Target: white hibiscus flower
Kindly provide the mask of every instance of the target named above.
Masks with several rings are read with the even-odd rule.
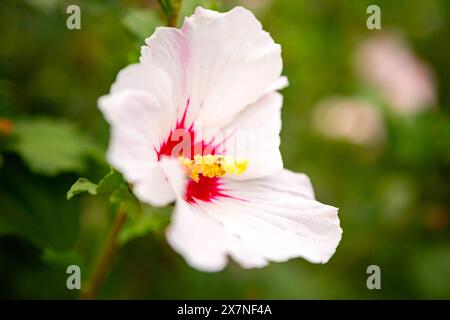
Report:
[[[282,65],[281,50],[250,11],[239,6],[224,14],[198,7],[191,17],[186,18],[181,29],[162,27],[157,29],[142,49],[140,62],[121,71],[107,96],[100,98],[99,105],[111,127],[111,137],[107,159],[133,186],[133,191],[140,200],[155,206],[163,206],[176,201],[171,224],[167,231],[167,238],[172,247],[182,255],[190,265],[204,271],[217,271],[225,268],[229,256],[244,268],[263,267],[270,261],[283,261],[300,256],[314,263],[326,263],[334,253],[342,234],[336,208],[315,201],[312,187],[307,176],[283,169],[279,148],[282,96],[276,91],[287,84],[286,78],[281,77]],[[243,158],[236,159],[238,145],[226,142],[235,139],[253,145],[252,135],[244,133],[254,129],[263,133],[263,139],[258,139],[258,152],[252,152],[252,148],[243,148],[239,154]],[[200,133],[200,129],[211,132],[228,132],[220,138],[210,133],[208,137]]]

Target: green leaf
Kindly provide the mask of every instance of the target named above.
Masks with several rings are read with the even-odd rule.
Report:
[[[122,209],[129,215],[132,216],[136,216],[141,210],[141,204],[131,192],[129,189],[120,189],[115,191],[114,191],[111,195],[109,199],[111,203],[118,205],[122,205]]]
[[[31,170],[36,173],[52,176],[62,172],[82,172],[85,167],[85,159],[95,148],[91,141],[71,123],[60,119],[38,118],[39,119],[17,121],[15,128],[11,150],[16,152],[20,155]]]
[[[130,193],[128,185],[124,179],[123,179],[122,175],[113,169],[111,169],[110,172],[103,177],[98,184],[93,183],[86,178],[79,178],[71,187],[67,193],[67,199],[70,200],[74,196],[81,193],[87,192],[92,195],[95,195],[101,193],[112,193],[112,195],[119,191],[122,193]],[[119,202],[120,198],[119,200],[112,202]]]
[[[128,189],[127,183],[126,182],[123,178],[121,174],[116,171],[112,169],[111,170],[98,184],[97,191],[98,193],[105,192],[111,192],[116,190],[125,188]]]
[[[124,211],[130,215],[135,215],[141,211],[140,203],[132,193],[127,183],[124,179],[121,174],[113,169],[103,178],[100,181],[97,185],[84,178],[79,178],[71,187],[67,193],[67,199],[69,200],[74,196],[81,193],[87,192],[93,195],[104,193],[110,193],[109,201],[113,204],[118,205],[122,205]]]
[[[169,211],[170,213],[170,207],[162,208],[157,208],[145,205],[143,205],[140,213],[129,218],[126,223],[119,235],[118,241],[122,245],[135,238],[144,236],[151,232],[160,232],[165,229],[169,222],[170,218]]]
[[[128,216],[127,221],[119,236],[119,242],[123,244],[137,237],[146,235],[150,232],[156,232],[160,231],[168,224],[169,218],[169,208],[155,208],[147,205],[141,204],[131,191],[127,183],[119,172],[112,169],[97,185],[84,178],[80,178],[75,182],[67,193],[67,198],[69,199],[78,194],[86,192],[93,195],[104,193],[110,193],[109,200],[114,205],[120,206]]]
[[[67,193],[67,199],[69,200],[74,196],[81,193],[87,192],[92,195],[96,195],[97,193],[97,185],[89,181],[88,179],[84,178],[79,178],[71,187]]]
[[[137,214],[141,211],[141,205],[129,188],[128,183],[124,179],[120,173],[112,169],[99,183],[97,189],[97,193],[111,193],[110,198],[109,197],[110,202],[117,205],[121,205],[123,209],[128,215],[133,216]]]
[[[67,193],[67,199],[71,199],[75,195],[86,192],[92,195],[103,193],[110,193],[109,200],[113,205],[120,206],[128,216],[127,221],[119,236],[119,242],[123,244],[137,237],[146,235],[150,232],[159,232],[169,223],[169,208],[155,208],[147,205],[141,204],[131,191],[127,183],[119,172],[112,170],[101,179],[97,185],[84,178],[80,178],[75,182]]]

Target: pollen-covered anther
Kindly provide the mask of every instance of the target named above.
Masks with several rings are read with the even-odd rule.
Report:
[[[190,176],[194,181],[198,182],[200,173],[201,175],[211,178],[223,176],[227,174],[232,174],[241,175],[246,169],[248,164],[248,160],[244,159],[235,159],[229,156],[217,155],[195,155],[193,159],[186,158],[180,155],[180,162],[186,170],[186,174]]]

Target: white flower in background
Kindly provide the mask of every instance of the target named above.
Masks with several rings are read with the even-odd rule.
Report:
[[[168,241],[191,265],[205,271],[223,270],[230,256],[244,268],[261,267],[272,261],[285,261],[299,256],[316,263],[326,263],[333,254],[341,238],[341,230],[336,208],[316,202],[308,176],[283,169],[279,148],[282,96],[276,91],[288,83],[281,75],[282,67],[281,50],[251,12],[241,7],[237,7],[225,14],[197,7],[193,16],[186,18],[181,29],[162,27],[157,29],[142,49],[140,63],[129,66],[120,72],[109,94],[99,99],[100,108],[111,127],[111,137],[107,159],[133,186],[133,191],[141,201],[160,207],[176,201],[171,224],[167,231]],[[261,151],[254,155],[249,148],[236,152],[237,145],[226,141],[251,139],[252,135],[238,134],[242,130],[255,130],[270,138],[257,140]],[[220,139],[213,135],[206,137],[199,130],[227,132]],[[178,149],[184,137],[183,149]]]
[[[404,40],[397,36],[390,34],[383,34],[370,38],[361,44],[356,53],[356,68],[359,76],[369,84],[375,87],[391,106],[396,113],[403,114],[411,114],[433,107],[436,101],[435,85],[430,68],[415,55]]]
[[[323,100],[314,108],[313,119],[313,125],[316,130],[323,135],[330,138],[346,140],[354,144],[367,145],[375,145],[384,141],[385,135],[385,129],[382,117],[376,107],[363,100],[357,98],[337,97],[331,97]]]

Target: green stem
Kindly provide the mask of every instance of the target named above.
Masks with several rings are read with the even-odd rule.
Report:
[[[178,16],[178,11],[174,11],[168,16],[167,25],[169,27],[176,27]]]
[[[107,275],[111,268],[111,265],[113,261],[114,255],[117,249],[117,239],[120,232],[126,220],[127,216],[125,212],[120,208],[119,208],[114,221],[108,234],[105,243],[98,260],[91,278],[85,286],[81,293],[81,299],[95,299]]]
[[[176,27],[182,0],[160,0],[158,1],[165,14],[167,18],[167,26],[170,27]]]

